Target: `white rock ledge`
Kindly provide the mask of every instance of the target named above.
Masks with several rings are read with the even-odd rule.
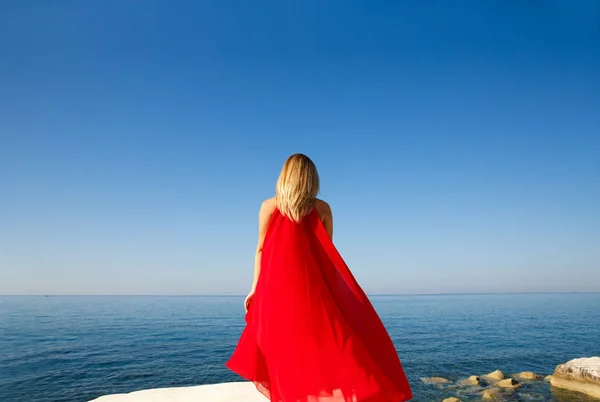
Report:
[[[551,382],[552,386],[566,389],[583,393],[596,398],[600,398],[600,357],[593,357],[589,358],[583,358],[575,359],[563,364],[557,366],[555,371],[551,378]]]
[[[124,394],[118,394],[102,396],[89,402],[241,402],[264,402],[269,400],[258,392],[253,383],[249,382],[233,382],[231,383],[226,383],[185,387],[169,388],[162,388],[142,390]]]

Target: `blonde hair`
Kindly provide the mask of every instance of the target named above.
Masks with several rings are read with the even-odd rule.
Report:
[[[316,166],[310,158],[303,154],[298,153],[288,157],[283,166],[276,185],[276,203],[277,207],[282,214],[295,221],[298,222],[307,214],[312,210],[316,203],[316,197],[319,191],[319,178]]]

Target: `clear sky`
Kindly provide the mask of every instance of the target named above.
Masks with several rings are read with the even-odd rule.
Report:
[[[259,203],[272,195],[280,167],[290,153],[305,152],[317,163],[322,179],[322,197],[332,204],[335,222],[334,242],[367,293],[510,292],[533,291],[600,291],[600,1],[243,1],[221,0],[195,1],[0,1],[0,294],[164,294],[245,293],[251,285]]]

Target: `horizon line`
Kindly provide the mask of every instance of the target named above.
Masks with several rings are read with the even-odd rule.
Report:
[[[6,297],[10,296],[17,297],[87,297],[91,296],[102,297],[245,297],[247,294],[237,293],[207,293],[173,294],[107,294],[101,293],[79,294],[59,293],[55,294],[51,293],[14,294],[8,293],[0,293],[0,297]],[[546,294],[593,294],[600,293],[600,290],[596,291],[528,291],[506,292],[448,292],[426,293],[370,293],[366,292],[367,296],[430,296],[475,295],[491,295]]]

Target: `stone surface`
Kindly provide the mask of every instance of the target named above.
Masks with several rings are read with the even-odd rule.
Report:
[[[600,357],[593,357],[589,358],[583,358],[575,359],[563,364],[557,366],[551,380],[552,386],[566,389],[583,393],[596,398],[600,398]]]
[[[502,388],[510,388],[514,389],[519,387],[522,385],[514,379],[512,378],[508,378],[503,380],[498,381],[495,385]]]
[[[93,402],[196,402],[200,401],[205,402],[268,402],[268,399],[258,392],[252,382],[235,382],[218,384],[187,387],[142,390],[126,394],[116,394],[103,396],[93,400]]]
[[[504,373],[499,370],[496,370],[496,371],[489,373],[483,376],[483,377],[487,379],[496,381],[505,379],[505,377]]]
[[[550,382],[552,379],[552,375],[549,375],[545,377],[544,380],[545,381]]]
[[[427,384],[446,384],[451,382],[451,381],[445,378],[441,377],[430,377],[428,378],[421,378],[421,381]]]
[[[499,391],[495,389],[487,389],[483,392],[482,396],[484,400],[499,400],[501,399],[501,395]]]
[[[481,384],[480,377],[473,375],[466,379],[461,380],[459,383],[462,385],[479,385]]]
[[[542,378],[542,376],[532,372],[522,372],[514,375],[516,377],[523,380],[537,380],[541,378]]]
[[[443,402],[461,402],[461,400],[455,397],[451,397],[444,399]]]

